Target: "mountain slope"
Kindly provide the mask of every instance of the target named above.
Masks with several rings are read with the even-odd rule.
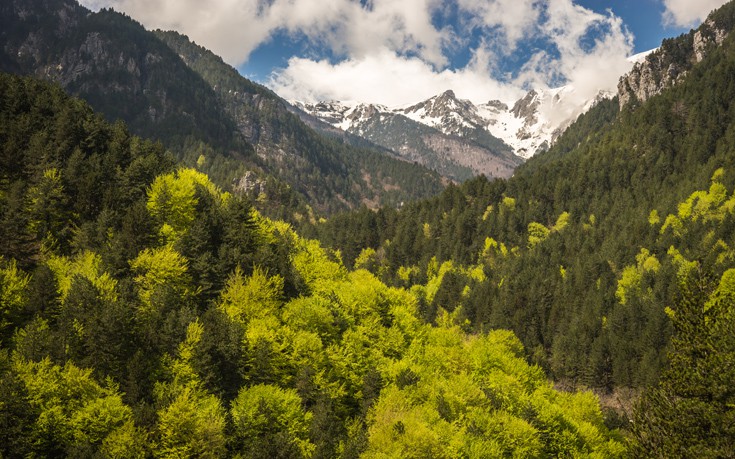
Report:
[[[0,12],[3,69],[38,76],[59,82],[66,90],[84,98],[110,119],[122,118],[134,132],[161,140],[192,165],[196,162],[226,186],[250,169],[260,176],[272,200],[283,194],[287,207],[293,189],[321,212],[342,210],[362,205],[392,205],[438,192],[442,187],[439,177],[423,168],[396,160],[374,150],[356,148],[319,135],[289,113],[287,104],[269,91],[244,79],[214,55],[190,43],[184,38],[168,41],[176,50],[126,16],[108,10],[92,13],[70,0],[14,0],[4,3]],[[179,56],[185,54],[190,58],[186,62]],[[278,180],[264,180],[268,174]]]
[[[522,161],[513,155],[503,143],[480,130],[471,130],[448,132],[415,120],[398,110],[391,110],[384,106],[369,104],[320,103],[316,104],[293,103],[305,112],[347,133],[361,137],[391,150],[398,156],[408,161],[417,162],[454,180],[462,181],[481,174],[491,177],[508,178]]]
[[[479,451],[501,456],[555,457],[564,454],[622,458],[626,448],[619,435],[606,426],[597,399],[591,394],[555,391],[541,369],[526,362],[522,345],[510,331],[498,330],[478,337],[454,326],[436,327],[419,321],[416,292],[388,287],[365,270],[350,271],[341,264],[339,256],[296,234],[287,224],[262,217],[244,197],[222,192],[202,172],[174,166],[161,144],[133,137],[122,123],[108,124],[83,101],[69,97],[60,87],[32,78],[0,74],[0,304],[0,457],[142,457],[291,458],[361,456],[390,457],[469,457]]]
[[[488,279],[480,280],[459,273],[448,280],[441,301],[426,301],[425,318],[439,321],[442,308],[472,322],[476,329],[509,328],[515,331],[540,364],[550,369],[555,379],[608,391],[620,387],[641,387],[656,381],[665,362],[665,349],[672,329],[663,307],[676,303],[678,265],[692,260],[716,278],[734,266],[732,255],[734,215],[731,211],[713,210],[713,226],[688,229],[688,221],[701,221],[712,206],[731,206],[735,177],[735,41],[730,31],[735,23],[735,3],[730,3],[709,17],[718,24],[730,24],[720,46],[713,45],[699,63],[692,56],[693,37],[709,28],[708,24],[667,44],[655,57],[689,69],[679,82],[636,106],[619,111],[618,100],[600,102],[568,129],[550,150],[529,160],[507,181],[474,180],[448,190],[439,197],[395,212],[388,210],[374,216],[364,213],[340,216],[315,229],[321,239],[342,250],[346,260],[351,256],[397,285],[411,285],[433,275],[442,261],[482,267]],[[464,297],[460,294],[466,284],[474,293]],[[379,223],[379,232],[365,231]],[[669,49],[688,52],[668,54]]]

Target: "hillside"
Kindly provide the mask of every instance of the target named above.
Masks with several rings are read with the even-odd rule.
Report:
[[[298,196],[322,214],[361,206],[398,205],[402,202],[435,194],[443,188],[439,176],[413,164],[399,161],[379,150],[354,147],[318,134],[289,112],[287,104],[271,92],[241,77],[220,59],[182,37],[171,36],[167,42],[128,17],[110,10],[92,13],[71,0],[35,0],[31,2],[12,0],[0,8],[0,39],[3,43],[0,70],[37,76],[60,83],[69,93],[82,97],[110,120],[123,119],[136,134],[161,141],[179,158],[211,174],[216,182],[228,188],[248,172],[254,173],[274,208],[285,207],[289,212]]]
[[[501,330],[470,336],[447,315],[435,326],[423,323],[418,316],[422,294],[385,285],[366,270],[347,270],[335,253],[297,235],[287,224],[262,217],[245,198],[223,192],[198,170],[174,166],[161,146],[130,135],[123,123],[108,124],[84,102],[67,96],[59,87],[29,78],[0,75],[0,137],[3,145],[0,170],[0,310],[0,454],[4,457],[226,457],[253,458],[563,456],[588,455],[623,457],[627,449],[620,435],[606,426],[596,398],[590,392],[564,393],[554,390],[540,367],[527,364],[523,347],[513,333]],[[438,294],[436,274],[425,286],[427,295]]]
[[[489,178],[509,178],[516,167],[522,163],[522,159],[512,154],[508,146],[488,133],[466,110],[458,112],[457,107],[470,102],[457,100],[452,92],[448,91],[436,100],[427,101],[433,103],[431,107],[414,107],[403,109],[395,109],[373,104],[343,104],[338,102],[311,104],[295,102],[296,106],[305,113],[315,117],[346,133],[360,137],[389,149],[397,156],[411,162],[416,162],[438,172],[443,176],[460,182],[481,174]],[[424,119],[427,111],[430,118],[439,120],[432,127]]]
[[[427,274],[448,263],[438,299],[422,303],[425,320],[434,321],[446,310],[469,322],[476,331],[504,328],[514,330],[536,361],[569,387],[595,387],[604,392],[622,388],[644,388],[656,382],[666,364],[666,349],[674,329],[663,309],[678,303],[677,267],[686,259],[716,280],[734,265],[731,257],[733,213],[722,208],[718,217],[703,221],[697,212],[727,203],[735,184],[735,139],[733,102],[735,95],[735,44],[731,35],[735,7],[732,3],[715,12],[701,28],[665,44],[645,62],[666,62],[686,70],[674,85],[661,79],[657,95],[625,105],[619,112],[619,99],[600,103],[567,130],[551,150],[528,160],[508,181],[475,180],[448,189],[440,197],[396,211],[362,212],[335,217],[311,232],[329,246],[340,249],[344,259],[369,268],[388,283],[405,286],[425,282]],[[698,55],[694,37],[708,34],[721,37]],[[466,276],[461,269],[478,265],[488,277],[480,283]]]

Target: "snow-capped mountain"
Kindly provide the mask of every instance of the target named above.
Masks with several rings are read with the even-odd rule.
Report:
[[[573,87],[566,86],[557,89],[545,90],[533,90],[510,106],[497,100],[477,105],[468,100],[457,98],[454,92],[450,90],[422,102],[406,106],[390,108],[381,105],[344,102],[321,102],[314,104],[294,102],[299,108],[342,130],[365,137],[388,148],[396,150],[397,144],[388,145],[374,136],[375,124],[392,120],[398,115],[414,122],[434,129],[447,136],[468,141],[497,153],[511,151],[516,156],[527,159],[539,151],[547,149],[560,133],[583,112],[587,110],[601,97],[609,95],[601,94],[592,101],[580,100]]]
[[[511,148],[499,139],[491,135],[484,127],[485,121],[472,115],[477,110],[470,102],[458,100],[450,91],[437,98],[412,107],[393,109],[381,105],[344,102],[321,102],[314,104],[291,102],[300,110],[348,133],[361,137],[390,150],[403,159],[420,163],[451,179],[460,181],[479,174],[484,174],[489,177],[510,177],[522,159],[513,154]],[[432,118],[427,120],[425,114]]]

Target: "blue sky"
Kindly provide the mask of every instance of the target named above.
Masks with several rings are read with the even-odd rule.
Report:
[[[658,47],[664,38],[677,36],[688,31],[690,27],[665,22],[664,15],[666,8],[661,0],[585,0],[575,2],[579,5],[599,13],[604,14],[609,10],[621,18],[634,37],[633,44],[633,53],[639,53]],[[308,41],[305,36],[297,37],[282,31],[276,33],[274,37],[256,48],[250,55],[248,61],[238,67],[241,73],[259,81],[267,81],[274,69],[287,67],[289,58],[302,55],[314,55],[315,51]],[[460,50],[454,57],[452,64],[460,67],[469,60],[467,49]],[[335,58],[326,50],[321,50],[321,57],[328,56]]]
[[[314,101],[332,99],[380,103],[391,106],[416,102],[448,89],[477,103],[497,98],[510,103],[529,89],[572,85],[581,99],[592,97],[600,90],[613,90],[619,77],[630,68],[627,56],[657,47],[663,38],[679,35],[700,23],[710,10],[724,4],[725,0],[269,0],[81,0],[93,10],[106,5],[128,14],[150,28],[175,29],[220,55],[244,75],[270,87],[286,98]]]

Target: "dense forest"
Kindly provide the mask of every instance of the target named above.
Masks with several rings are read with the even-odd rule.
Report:
[[[59,83],[68,92],[85,100],[109,121],[123,120],[132,132],[145,138],[159,141],[172,152],[176,160],[206,172],[222,189],[233,190],[245,175],[253,177],[249,185],[265,198],[255,202],[262,213],[294,222],[314,214],[324,215],[356,208],[363,204],[371,206],[398,206],[401,202],[435,196],[443,189],[443,179],[436,173],[416,164],[398,160],[383,149],[368,145],[354,146],[342,139],[326,137],[307,126],[289,110],[288,103],[269,90],[244,78],[211,52],[191,42],[183,35],[149,31],[128,16],[110,9],[91,12],[74,0],[7,0],[0,9],[0,71],[34,76]]]
[[[111,122],[89,102],[70,96],[68,85],[0,73],[0,457],[475,458],[516,457],[732,457],[735,446],[735,95],[735,35],[708,50],[701,62],[692,61],[693,32],[665,43],[655,61],[669,65],[687,59],[685,77],[648,101],[602,100],[567,130],[550,150],[529,160],[508,180],[475,179],[447,187],[438,197],[396,206],[397,194],[378,210],[367,207],[319,221],[307,205],[309,193],[294,192],[274,174],[267,179],[278,194],[254,193],[223,186],[235,159],[267,167],[249,147],[229,158],[219,154],[240,147],[189,139],[179,142],[141,138],[123,121]],[[213,115],[231,117],[233,91],[256,99],[272,97],[181,35],[160,33],[143,35],[188,62],[169,63],[198,86]],[[359,171],[340,164],[347,146],[305,130],[271,98],[247,116],[283,130],[258,134],[304,145],[320,168],[301,181],[310,187],[331,167],[355,199],[377,204],[349,179]],[[710,15],[713,24],[728,32],[735,24],[735,2]],[[129,21],[124,16],[107,11],[86,18],[85,27],[97,27],[93,21]],[[2,68],[22,65],[0,54]],[[118,25],[136,37],[142,27]]]
[[[606,426],[596,398],[589,392],[565,393],[554,390],[540,367],[527,363],[521,342],[510,332],[499,330],[479,335],[470,334],[448,313],[428,324],[420,320],[418,296],[406,289],[387,286],[365,269],[347,270],[336,254],[296,234],[287,224],[262,217],[245,197],[223,192],[198,170],[177,167],[162,146],[130,135],[123,123],[108,124],[85,103],[68,97],[60,88],[32,79],[1,75],[0,138],[3,144],[0,183],[2,247],[0,257],[0,454],[4,457],[473,457],[590,455],[619,458],[627,449],[622,437]],[[439,273],[430,275],[425,296],[439,295]]]
[[[732,355],[732,307],[727,294],[730,270],[735,267],[733,197],[735,183],[735,45],[730,35],[719,48],[712,48],[702,62],[691,64],[685,79],[644,103],[634,101],[621,110],[617,99],[602,101],[570,127],[550,150],[529,160],[507,181],[478,178],[446,190],[441,196],[396,210],[387,208],[374,212],[367,209],[335,217],[301,231],[338,251],[347,265],[367,269],[388,284],[409,289],[418,293],[420,314],[425,322],[435,323],[448,312],[476,334],[500,328],[513,330],[528,351],[530,360],[544,368],[562,388],[593,388],[608,398],[623,416],[632,415],[632,407],[624,405],[643,391],[660,384],[665,395],[644,394],[642,403],[667,403],[670,409],[686,397],[698,398],[700,405],[679,409],[695,418],[723,421],[720,439],[728,439],[734,423],[704,412],[710,408],[732,417],[732,389],[717,385],[699,364],[699,356],[713,353],[722,368],[721,378],[732,378],[731,364],[724,364]],[[660,59],[668,62],[691,57],[692,33],[667,42],[659,53],[680,52]],[[735,17],[735,5],[730,3],[709,17],[720,28],[731,31]],[[670,417],[663,426],[661,418],[647,427],[659,429],[648,447],[676,430],[677,417]],[[671,448],[663,457],[689,456],[702,448],[705,429],[691,436],[688,454]],[[432,273],[437,273],[437,294],[426,296],[424,287]],[[732,440],[713,448],[732,451]],[[707,405],[712,399],[724,404],[715,409]],[[691,380],[699,370],[702,380]],[[700,362],[711,371],[712,362]]]

